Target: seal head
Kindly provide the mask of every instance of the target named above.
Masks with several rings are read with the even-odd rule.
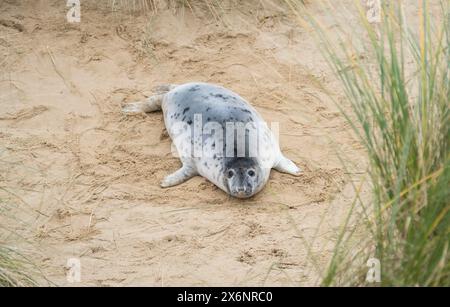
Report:
[[[233,196],[239,198],[248,198],[259,192],[265,177],[262,170],[254,158],[240,157],[238,158],[230,158],[225,161],[225,165],[223,177],[224,183],[228,193]]]

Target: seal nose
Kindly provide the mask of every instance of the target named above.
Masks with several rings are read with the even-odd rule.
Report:
[[[243,187],[238,187],[236,191],[238,196],[240,197],[244,197],[245,195],[245,188]]]
[[[240,197],[244,196],[245,192],[245,188],[241,187],[237,187],[236,190],[233,191],[236,193],[236,196]]]

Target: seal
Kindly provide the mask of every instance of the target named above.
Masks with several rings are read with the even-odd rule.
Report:
[[[156,88],[156,94],[142,101],[126,104],[122,109],[125,114],[147,113],[162,110],[167,131],[175,146],[174,153],[178,155],[182,163],[182,167],[162,180],[161,186],[165,188],[180,184],[197,175],[202,176],[230,195],[239,198],[248,198],[262,190],[269,178],[271,169],[297,176],[302,172],[295,164],[281,153],[277,139],[257,111],[244,99],[232,91],[217,85],[206,83],[195,82],[178,85],[164,85]]]

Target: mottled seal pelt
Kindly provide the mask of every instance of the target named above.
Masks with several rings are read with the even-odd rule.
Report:
[[[248,102],[237,94],[223,87],[206,83],[188,83],[186,84],[161,86],[156,89],[158,95],[152,96],[141,102],[130,103],[123,107],[123,112],[129,114],[158,111],[162,109],[166,128],[175,146],[176,153],[181,159],[182,167],[165,178],[161,183],[161,187],[171,187],[184,182],[193,176],[200,175],[206,178],[227,193],[237,198],[248,198],[259,192],[267,182],[272,168],[285,173],[300,175],[300,169],[290,160],[281,153],[277,139],[258,113]]]

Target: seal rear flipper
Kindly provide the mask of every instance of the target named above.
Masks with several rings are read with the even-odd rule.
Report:
[[[158,94],[160,95],[155,95],[147,98],[143,101],[136,102],[127,104],[122,107],[122,112],[126,113],[127,114],[131,114],[148,113],[157,111],[161,110],[161,106],[163,98],[164,98],[164,94]]]
[[[152,92],[156,93],[157,94],[165,94],[178,86],[177,84],[162,84],[164,85],[159,85],[152,88]]]
[[[282,155],[281,156],[278,162],[273,168],[278,171],[284,173],[290,174],[295,176],[299,176],[302,172],[301,169],[296,166],[294,162],[287,158]]]

